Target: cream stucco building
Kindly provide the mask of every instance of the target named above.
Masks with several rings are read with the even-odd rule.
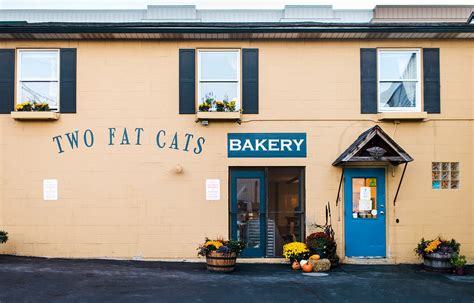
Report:
[[[474,259],[473,149],[474,135],[474,25],[467,23],[472,7],[437,7],[445,12],[445,20],[423,7],[411,7],[412,17],[401,20],[385,6],[366,11],[343,11],[322,6],[306,7],[287,7],[283,10],[237,12],[201,11],[191,7],[151,7],[142,11],[6,11],[0,12],[0,157],[0,228],[9,232],[10,241],[0,247],[2,253],[30,256],[145,259],[196,258],[196,247],[206,237],[238,237],[250,243],[248,257],[280,257],[282,244],[294,239],[301,240],[313,231],[312,223],[324,224],[326,204],[330,204],[340,257],[380,257],[388,263],[418,262],[413,250],[420,238],[442,237],[458,239],[469,262]],[[28,100],[49,103],[53,112],[14,112],[14,106]],[[361,134],[378,125],[360,139],[358,149],[346,150]],[[221,105],[213,101],[229,101],[226,112],[213,112]],[[364,148],[383,147],[379,154],[369,156]],[[337,167],[332,163],[346,151],[345,158]]]

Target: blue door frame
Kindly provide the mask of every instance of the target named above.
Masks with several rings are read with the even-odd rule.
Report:
[[[265,181],[265,170],[231,170],[231,186],[230,221],[231,239],[238,239],[238,226],[237,217],[238,211],[237,188],[237,179],[259,179],[259,190],[260,206],[259,210],[260,238],[260,243],[259,247],[248,247],[243,250],[241,256],[244,257],[264,257],[266,252],[265,250],[266,244],[266,199],[265,188],[266,190]]]
[[[344,191],[344,199],[345,235],[345,255],[348,257],[386,257],[386,221],[385,214],[386,210],[385,177],[385,169],[381,168],[345,168]],[[376,181],[376,195],[377,209],[376,216],[371,218],[360,218],[357,214],[353,214],[353,178],[374,178]]]

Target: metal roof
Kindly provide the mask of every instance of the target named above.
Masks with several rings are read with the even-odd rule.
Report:
[[[373,15],[373,10],[338,10],[326,5],[288,5],[281,9],[198,9],[193,5],[148,5],[146,9],[114,10],[92,10],[20,9],[0,9],[0,21],[25,21],[29,23],[56,22],[107,22],[111,23],[134,22],[285,22],[306,21],[329,22],[370,22]]]
[[[281,9],[271,10],[267,9],[233,10],[199,10],[193,5],[149,5],[147,9],[135,10],[0,10],[0,40],[13,39],[29,40],[94,39],[135,39],[182,40],[239,40],[270,39],[275,40],[286,39],[474,39],[474,24],[464,22],[451,22],[453,17],[465,16],[471,6],[435,6],[431,11],[428,7],[412,6],[381,6],[371,10],[338,10],[326,5],[288,5]],[[401,10],[412,10],[409,15],[415,18],[424,17],[424,22],[411,21],[408,17],[400,21],[385,22],[399,18]],[[442,9],[446,10],[447,22],[425,22],[438,18]],[[374,15],[379,20],[373,23]],[[386,18],[384,22],[379,21]]]
[[[45,23],[5,22],[0,24],[0,39],[80,39],[149,39],[172,40],[225,40],[258,39],[400,39],[474,39],[474,26],[466,23],[424,23],[420,24],[406,23],[319,23],[315,22],[239,23],[197,23],[193,22],[149,23]]]

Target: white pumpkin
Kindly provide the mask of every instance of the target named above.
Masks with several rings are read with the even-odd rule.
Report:
[[[300,261],[300,265],[302,266],[306,264],[308,261],[303,259],[303,260]]]

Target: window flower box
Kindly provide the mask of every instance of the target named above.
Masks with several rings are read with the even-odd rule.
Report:
[[[202,103],[198,106],[197,119],[200,120],[240,120],[241,116],[241,112],[237,107],[237,101],[238,100],[234,99],[230,102],[226,100],[222,101],[217,100],[214,98],[212,93],[210,93]]]
[[[12,112],[11,113],[11,117],[16,120],[23,121],[45,120],[49,120],[51,121],[58,120],[60,116],[60,113],[56,112],[48,111],[14,111]]]
[[[383,112],[378,114],[378,119],[379,121],[396,120],[403,120],[420,121],[428,118],[427,112]]]
[[[19,104],[15,107],[16,110],[11,113],[12,118],[16,120],[59,120],[59,112],[51,111],[48,103],[34,102],[27,101]]]
[[[239,111],[233,112],[224,112],[226,111],[218,112],[220,111],[206,112],[201,111],[197,112],[197,119],[200,120],[240,120],[241,118],[241,114]]]

